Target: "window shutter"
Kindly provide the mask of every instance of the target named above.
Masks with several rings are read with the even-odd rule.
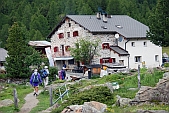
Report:
[[[58,34],[59,36],[59,38],[64,38],[64,34],[62,33]]]
[[[58,51],[58,47],[56,47],[58,46],[54,47],[54,52],[57,52]]]
[[[78,31],[74,31],[73,33],[73,37],[79,36],[78,35]]]
[[[109,61],[109,63],[112,63],[112,58],[110,58]]]
[[[104,44],[102,44],[102,49],[104,49]]]
[[[109,42],[107,45],[108,49],[110,49]]]
[[[104,63],[103,62],[103,59],[100,59],[100,64]]]

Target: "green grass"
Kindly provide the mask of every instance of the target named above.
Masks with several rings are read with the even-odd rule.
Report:
[[[27,94],[33,91],[33,89],[28,86],[23,85],[7,84],[0,84],[0,85],[5,86],[5,90],[4,88],[3,90],[0,94],[0,100],[9,99],[13,100],[13,91],[16,87],[17,93],[17,95],[19,100],[18,105],[19,109],[15,109],[14,105],[9,106],[5,107],[1,107],[0,110],[2,113],[13,113],[17,111],[21,108],[25,101],[24,98]]]
[[[169,54],[169,47],[162,47],[162,53],[167,53],[168,56]]]
[[[81,83],[77,83],[73,85],[68,85],[69,89],[70,89],[69,94],[70,99],[66,97],[68,96],[64,96],[64,100],[68,100],[68,102],[64,103],[60,101],[57,102],[62,106],[53,111],[53,113],[60,113],[66,106],[76,104],[83,104],[83,102],[88,101],[92,101],[92,100],[104,103],[108,105],[108,109],[107,107],[108,112],[106,113],[136,113],[137,108],[138,109],[146,109],[159,110],[161,109],[169,111],[169,107],[164,105],[145,105],[139,106],[123,107],[123,108],[115,106],[113,108],[112,106],[116,101],[116,95],[119,95],[124,98],[128,98],[133,99],[138,90],[137,90],[132,91],[127,89],[132,88],[137,88],[137,81],[138,83],[137,76],[137,72],[132,72],[132,74],[121,74],[123,73],[109,75],[102,78],[98,78],[98,77],[90,79],[91,80],[82,80]],[[18,92],[18,96],[21,102],[19,102],[19,107],[20,109],[24,102],[24,98],[27,93],[30,93],[33,89],[29,87],[25,86],[9,85],[8,89],[4,90],[5,93],[1,93],[0,96],[1,101],[3,99],[8,98],[12,99],[13,97],[11,92],[13,92],[13,88],[17,88]],[[144,68],[142,68],[140,72],[141,80],[141,85],[144,86],[149,86],[154,87],[158,81],[162,78],[163,74],[163,72],[156,70],[155,69],[153,75]],[[30,113],[36,113],[43,110],[47,109],[50,105],[49,97],[49,93],[50,92],[46,91],[41,93],[38,97],[39,101],[38,105],[34,108],[32,110]],[[114,82],[118,82],[120,86],[120,89],[116,90],[114,90],[113,94],[110,94],[107,88],[108,87],[97,87],[90,89],[92,90],[87,90],[79,93],[79,89],[83,88],[90,85],[101,84],[107,83],[105,82],[110,82],[110,83]],[[10,107],[4,107],[0,108],[0,111],[4,112],[14,113],[12,112],[16,111],[13,106],[8,106]],[[53,82],[54,83],[59,83],[64,82],[59,80],[58,80]]]

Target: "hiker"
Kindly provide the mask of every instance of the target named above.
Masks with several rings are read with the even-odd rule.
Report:
[[[37,69],[35,69],[31,76],[30,80],[30,84],[34,87],[34,91],[33,95],[36,96],[38,96],[38,88],[40,83],[41,85],[42,81],[40,74],[39,74]]]
[[[41,73],[43,80],[44,86],[45,88],[48,84],[49,77],[48,79],[49,72],[48,67],[49,66],[45,66],[44,69],[41,70],[42,74]]]

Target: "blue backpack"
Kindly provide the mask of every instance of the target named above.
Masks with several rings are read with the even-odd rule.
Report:
[[[33,78],[33,83],[38,83],[39,82],[38,73],[36,76],[34,73]]]
[[[42,71],[42,78],[46,78],[48,75],[46,70],[44,68]]]

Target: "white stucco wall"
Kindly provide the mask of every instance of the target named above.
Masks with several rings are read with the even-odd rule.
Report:
[[[157,46],[155,45],[151,42],[149,41],[151,40],[144,40],[140,39],[136,40],[133,39],[129,41],[126,44],[126,48],[130,55],[129,59],[130,65],[129,67],[132,68],[138,68],[138,64],[140,64],[141,67],[143,67],[142,62],[145,62],[145,66],[149,68],[156,67],[160,66],[162,63],[162,47]],[[141,61],[140,63],[136,62],[135,61],[135,56],[141,56]],[[155,55],[158,55],[158,61],[155,61]],[[134,47],[130,44],[133,42],[135,43],[135,47]],[[146,42],[147,44],[147,46],[143,46],[145,45],[142,43]]]

